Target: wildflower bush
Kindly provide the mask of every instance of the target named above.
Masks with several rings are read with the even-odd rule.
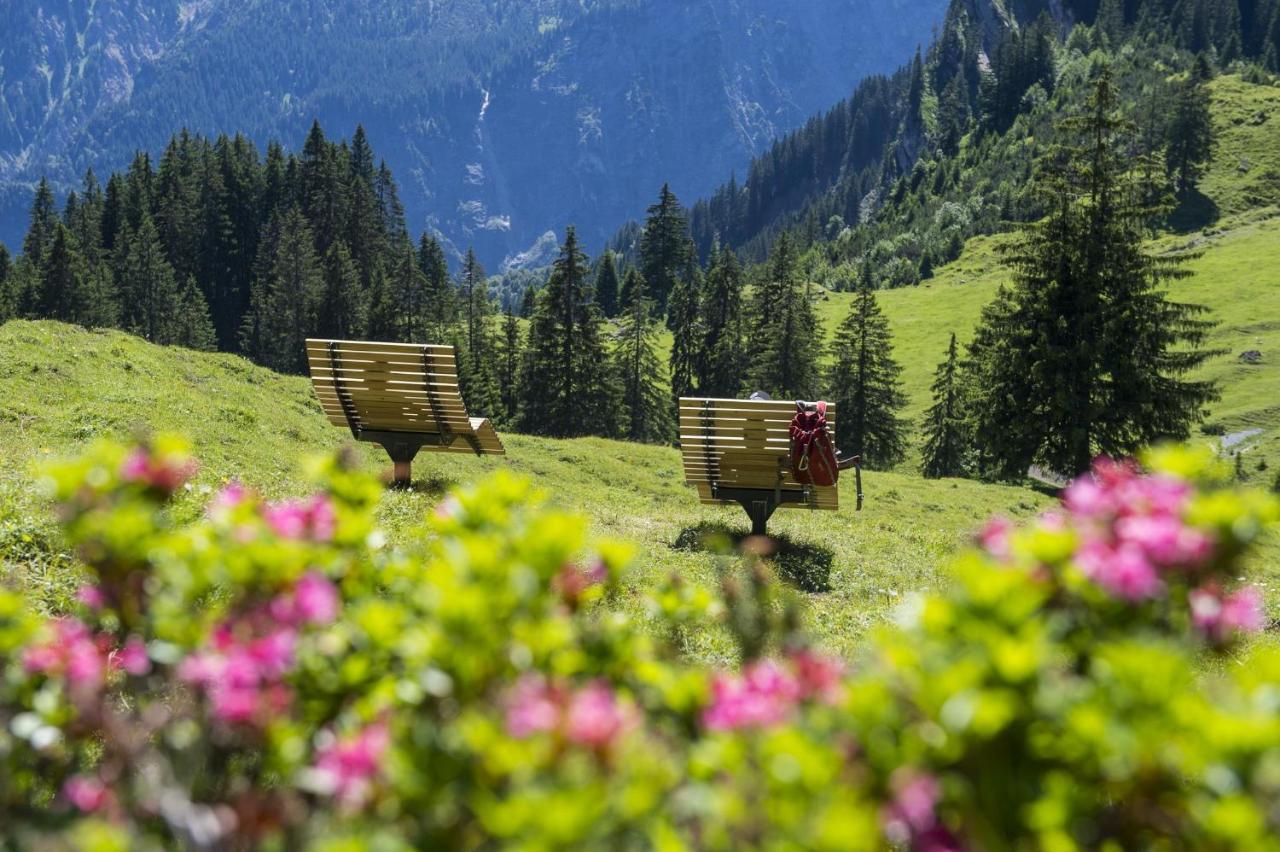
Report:
[[[853,666],[807,645],[795,608],[773,582],[768,561],[749,554],[727,572],[720,597],[672,580],[652,593],[647,621],[628,620],[613,607],[628,554],[614,545],[589,546],[582,520],[541,509],[527,482],[505,474],[450,496],[405,545],[390,547],[372,519],[380,488],[337,457],[317,465],[317,496],[274,506],[235,484],[218,493],[199,522],[177,524],[167,503],[195,469],[182,444],[164,438],[133,448],[106,445],[49,471],[47,486],[89,576],[73,611],[42,620],[14,596],[0,592],[0,822],[11,845],[250,847],[553,847],[974,849],[1174,846],[1273,849],[1280,826],[1280,652],[1248,635],[1266,626],[1258,593],[1237,579],[1248,548],[1280,514],[1275,497],[1221,486],[1207,461],[1187,452],[1160,452],[1138,467],[1106,462],[1067,490],[1062,509],[1021,530],[993,521],[945,594],[913,600]],[[680,655],[683,631],[715,620],[736,638],[742,659],[710,667]]]

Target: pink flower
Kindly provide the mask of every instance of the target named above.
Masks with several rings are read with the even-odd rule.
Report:
[[[1187,526],[1177,516],[1165,514],[1152,515],[1134,515],[1120,518],[1115,525],[1115,532],[1118,540],[1137,546],[1152,561],[1163,566],[1194,566],[1204,562],[1212,553],[1213,546],[1210,538],[1198,530]]]
[[[106,808],[112,800],[111,791],[98,779],[79,775],[72,777],[65,782],[62,791],[65,798],[78,810],[84,813],[93,813],[98,812]]]
[[[1115,597],[1134,602],[1150,599],[1158,595],[1163,587],[1155,568],[1142,551],[1133,545],[1123,545],[1117,548],[1099,540],[1086,543],[1077,554],[1077,559],[1087,576]]]
[[[151,664],[145,644],[138,637],[131,637],[122,649],[115,656],[114,661],[127,673],[137,676],[145,675],[151,671]]]
[[[834,703],[839,699],[841,680],[844,673],[844,664],[837,658],[820,654],[807,650],[803,650],[791,655],[791,661],[799,684],[801,697],[807,700],[818,700],[829,704]]]
[[[316,495],[306,501],[294,501],[267,507],[264,513],[267,523],[279,537],[290,540],[310,540],[323,543],[332,539],[336,528],[336,513],[332,503],[326,495]]]
[[[176,491],[196,473],[196,465],[194,461],[162,456],[150,452],[147,448],[137,447],[127,456],[120,469],[120,476],[125,481],[141,484],[166,494],[171,494]]]
[[[1246,586],[1224,600],[1222,607],[1222,624],[1228,629],[1244,633],[1258,632],[1265,627],[1265,617],[1260,593],[1256,587]]]
[[[565,722],[567,739],[577,744],[599,749],[608,747],[627,727],[629,717],[608,687],[598,681],[578,691],[570,701]]]
[[[29,646],[24,653],[23,664],[27,672],[58,676],[64,676],[73,687],[98,689],[104,682],[108,667],[108,636],[93,637],[86,625],[74,618],[63,617],[52,620],[53,635],[48,641]]]
[[[263,630],[261,625],[246,619],[237,622],[225,622],[215,629],[209,648],[189,656],[178,666],[178,677],[206,693],[214,717],[227,723],[259,723],[287,709],[292,700],[292,694],[282,681],[294,664],[296,635],[292,628]]]
[[[751,665],[741,676],[719,674],[712,682],[713,702],[704,710],[703,721],[711,730],[733,730],[751,727],[768,727],[784,721],[790,714],[801,693],[801,683],[771,660],[762,660]]]
[[[558,695],[545,679],[536,675],[524,675],[507,695],[506,726],[509,735],[519,738],[526,738],[538,733],[551,731],[557,727],[561,713]]]
[[[1007,560],[1011,555],[1010,537],[1014,529],[1013,523],[1004,517],[997,517],[990,520],[978,535],[978,543],[990,556],[1001,561]]]
[[[210,517],[216,518],[227,514],[246,502],[249,498],[250,493],[248,489],[238,481],[233,481],[222,488],[213,498],[208,505],[207,512]]]
[[[959,843],[938,820],[936,810],[941,797],[941,789],[933,775],[904,768],[896,771],[890,783],[894,791],[893,798],[883,810],[881,817],[886,836],[892,843],[923,851],[944,852],[961,848]]]
[[[328,782],[336,799],[349,807],[358,807],[366,799],[372,782],[381,773],[381,764],[390,743],[390,736],[386,723],[374,723],[354,736],[339,740],[319,750],[314,767]]]
[[[77,601],[87,608],[93,611],[100,610],[105,604],[105,596],[99,587],[91,585],[82,585],[77,592]]]
[[[1223,597],[1217,588],[1212,586],[1192,591],[1189,595],[1189,603],[1194,626],[1215,642],[1224,642],[1235,635],[1257,632],[1265,627],[1265,620],[1260,593],[1254,586],[1245,587],[1229,596]]]
[[[305,575],[298,582],[294,592],[295,611],[302,620],[314,624],[330,624],[337,618],[340,610],[340,597],[336,586],[327,578],[321,574],[313,572]]]

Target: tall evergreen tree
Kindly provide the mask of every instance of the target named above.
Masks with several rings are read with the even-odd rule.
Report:
[[[519,373],[522,349],[519,320],[509,309],[504,314],[497,351],[498,379],[502,410],[501,423],[506,424],[514,423],[519,407]]]
[[[420,267],[412,244],[406,236],[398,241],[388,266],[387,296],[393,305],[394,323],[393,341],[416,343],[443,342],[429,340],[429,305],[428,282]]]
[[[640,240],[640,270],[660,314],[666,312],[668,302],[685,267],[692,245],[687,214],[668,185],[663,184],[658,202],[648,208],[647,217]]]
[[[52,244],[59,221],[56,204],[52,190],[47,180],[42,178],[37,186],[30,212],[29,225],[22,247],[23,254],[37,269],[43,262],[45,253]]]
[[[456,313],[455,296],[450,280],[447,260],[440,244],[433,236],[424,232],[420,238],[418,249],[418,266],[425,278],[426,330],[428,338],[433,341],[444,339],[448,328],[455,320]]]
[[[906,403],[901,381],[901,368],[893,359],[891,337],[887,320],[880,310],[867,268],[863,275],[849,314],[838,329],[832,347],[832,363],[827,379],[830,399],[836,404],[836,442],[843,452],[861,455],[865,466],[874,469],[887,469],[901,461],[905,454],[905,433],[907,425],[899,413]]]
[[[938,366],[932,387],[933,403],[925,415],[923,426],[925,437],[922,472],[926,478],[959,477],[965,475],[965,463],[969,448],[967,420],[962,391],[956,335],[952,332],[946,359]]]
[[[813,309],[806,286],[800,284],[791,238],[785,231],[775,243],[764,279],[755,288],[752,302],[750,339],[752,347],[748,377],[752,390],[759,390],[781,399],[814,398],[819,392],[818,363],[821,349],[822,331]]]
[[[1176,191],[1181,197],[1194,190],[1213,156],[1217,143],[1210,107],[1209,92],[1203,80],[1194,74],[1189,79],[1178,85],[1172,105],[1172,113],[1167,125],[1167,140],[1165,152],[1166,165]]]
[[[704,285],[701,271],[698,267],[695,255],[691,251],[684,272],[676,281],[675,288],[670,295],[668,323],[673,333],[673,342],[671,358],[672,397],[677,401],[682,397],[692,396],[696,388],[697,371],[703,360],[703,346],[705,339],[702,323],[700,295]],[[634,292],[629,295],[633,302],[637,298]]]
[[[12,265],[9,252],[3,243],[0,243],[0,324],[16,316],[18,308],[16,294],[12,288],[12,281],[13,277],[11,273]]]
[[[123,233],[124,255],[120,263],[118,280],[121,297],[121,319],[125,329],[152,342],[163,344],[169,342],[169,331],[177,310],[178,289],[173,270],[164,255],[158,232],[150,215],[144,209],[136,231],[127,224]]]
[[[715,250],[712,255],[710,267],[706,277],[706,295],[702,304],[702,322],[704,334],[703,355],[700,360],[699,383],[700,392],[709,397],[734,399],[741,393],[745,369],[743,308],[742,303],[743,278],[741,267],[735,254],[729,250]]]
[[[178,292],[173,320],[169,325],[167,343],[201,351],[216,351],[217,342],[207,304],[202,293],[193,276],[189,275],[185,279]]]
[[[605,317],[612,318],[618,315],[621,304],[619,300],[620,285],[616,257],[612,251],[606,250],[600,259],[595,282],[595,297]]]
[[[537,293],[537,289],[532,286],[528,286],[524,291],[521,298],[520,315],[521,319],[531,319],[536,309]]]
[[[49,245],[44,249],[39,278],[40,287],[36,299],[37,316],[67,322],[93,324],[86,321],[86,314],[94,312],[88,297],[89,275],[87,265],[79,251],[69,230],[60,222],[55,224]]]
[[[502,409],[500,383],[492,338],[491,321],[493,310],[489,297],[487,277],[473,250],[468,249],[459,278],[458,287],[463,305],[459,353],[460,386],[469,408],[482,416],[496,416]]]
[[[281,218],[278,237],[270,248],[264,277],[255,284],[250,314],[246,320],[245,335],[246,350],[260,363],[281,372],[302,372],[306,369],[305,340],[316,324],[316,315],[324,290],[323,272],[315,254],[315,240],[303,215],[296,209],[291,209]]]
[[[657,328],[652,317],[653,305],[647,297],[647,287],[639,272],[632,267],[628,273],[630,299],[622,315],[621,331],[613,355],[620,383],[623,420],[623,436],[628,440],[649,443],[668,443],[674,436],[673,407],[666,388],[664,372],[657,350]]]
[[[549,281],[539,297],[530,328],[519,381],[521,398],[519,421],[523,431],[560,437],[574,437],[588,434],[615,435],[617,430],[617,391],[600,333],[602,318],[598,307],[590,297],[586,259],[580,248],[574,227],[568,228]]]
[[[322,336],[331,339],[359,339],[365,331],[369,309],[366,299],[366,293],[360,284],[359,273],[345,242],[339,239],[331,245],[323,263],[324,289],[316,332]]]
[[[1123,456],[1161,438],[1183,439],[1217,393],[1211,383],[1183,378],[1211,354],[1201,347],[1211,324],[1202,319],[1205,308],[1168,301],[1164,284],[1187,274],[1175,259],[1152,255],[1146,248],[1146,224],[1157,213],[1129,155],[1131,126],[1118,115],[1115,87],[1108,68],[1099,72],[1083,114],[1063,121],[1058,131],[1065,142],[1050,149],[1039,161],[1035,188],[1049,214],[1042,221],[1022,226],[1020,238],[1005,256],[1013,274],[1013,289],[1002,293],[985,313],[970,353],[971,382],[977,393],[974,436],[982,460],[995,475],[1021,477],[1034,462],[1067,476],[1085,472],[1097,454]]]

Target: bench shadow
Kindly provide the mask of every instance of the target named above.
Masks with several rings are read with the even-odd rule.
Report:
[[[834,552],[827,548],[809,543],[795,542],[786,535],[770,536],[773,548],[772,554],[767,557],[783,581],[800,591],[808,593],[826,593],[832,590],[830,579],[834,562]],[[752,536],[743,529],[717,522],[704,522],[682,529],[670,547],[676,551],[708,553],[720,556],[733,556],[740,553],[744,542]]]
[[[456,480],[450,477],[440,475],[422,476],[414,477],[407,486],[397,486],[390,483],[390,476],[386,475],[384,479],[389,490],[422,495],[441,499],[447,492],[458,484]]]

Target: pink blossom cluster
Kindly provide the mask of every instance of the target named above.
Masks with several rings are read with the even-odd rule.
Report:
[[[99,778],[80,775],[72,777],[65,782],[62,789],[62,795],[73,807],[83,813],[99,813],[109,808],[116,801],[112,792]]]
[[[1191,572],[1204,565],[1213,554],[1215,542],[1210,535],[1185,523],[1184,516],[1193,494],[1189,483],[1164,475],[1141,475],[1134,464],[1103,459],[1096,462],[1092,475],[1080,478],[1065,490],[1064,504],[1082,538],[1077,554],[1077,562],[1091,579],[1114,596],[1132,602],[1158,597],[1165,589],[1164,576],[1169,571]]]
[[[314,768],[340,803],[349,808],[359,808],[367,799],[373,782],[381,772],[381,765],[390,742],[389,730],[385,723],[378,721],[355,734],[332,742],[318,750]]]
[[[1191,591],[1189,601],[1193,624],[1207,637],[1214,642],[1223,643],[1238,634],[1254,633],[1264,628],[1265,622],[1261,596],[1256,587],[1245,587],[1227,596],[1213,585]]]
[[[301,578],[292,589],[276,597],[260,610],[224,623],[215,631],[210,649],[190,655],[179,667],[179,677],[202,689],[209,698],[214,716],[222,721],[237,724],[256,724],[284,711],[292,702],[292,693],[284,681],[294,662],[298,632],[303,626],[329,624],[338,617],[341,599],[336,588],[324,575],[313,572]]]
[[[572,564],[564,566],[552,581],[552,588],[558,592],[563,601],[572,608],[576,607],[587,590],[606,582],[608,578],[608,567],[602,562],[598,561],[589,568],[584,568]]]
[[[267,506],[264,510],[264,518],[276,535],[283,539],[325,542],[332,540],[336,529],[336,514],[332,501],[325,495],[315,495],[304,500],[293,501]]]
[[[712,682],[712,700],[703,712],[703,722],[709,729],[722,731],[774,726],[789,718],[801,702],[816,700],[832,703],[837,699],[843,667],[838,660],[806,651],[792,655],[786,666],[772,659],[759,660],[750,665],[740,674],[718,674]]]
[[[881,820],[886,836],[894,845],[920,852],[958,852],[962,847],[958,840],[938,819],[937,806],[941,796],[941,789],[936,778],[929,774],[905,769],[897,771],[891,781],[894,798],[882,809]]]
[[[608,749],[635,723],[634,708],[620,700],[607,684],[597,680],[575,691],[562,684],[556,684],[539,675],[526,675],[520,679],[506,697],[506,727],[509,734],[519,738],[526,738],[539,733],[555,733],[571,743],[598,750]]]
[[[136,447],[126,458],[122,465],[119,474],[124,481],[143,485],[167,495],[174,493],[180,488],[196,473],[197,465],[193,460],[172,457],[149,451],[147,447]]]
[[[96,690],[103,686],[111,664],[112,639],[104,634],[95,635],[86,624],[73,617],[59,617],[50,622],[52,634],[46,641],[31,645],[25,651],[22,664],[28,673],[64,677],[72,686]]]

